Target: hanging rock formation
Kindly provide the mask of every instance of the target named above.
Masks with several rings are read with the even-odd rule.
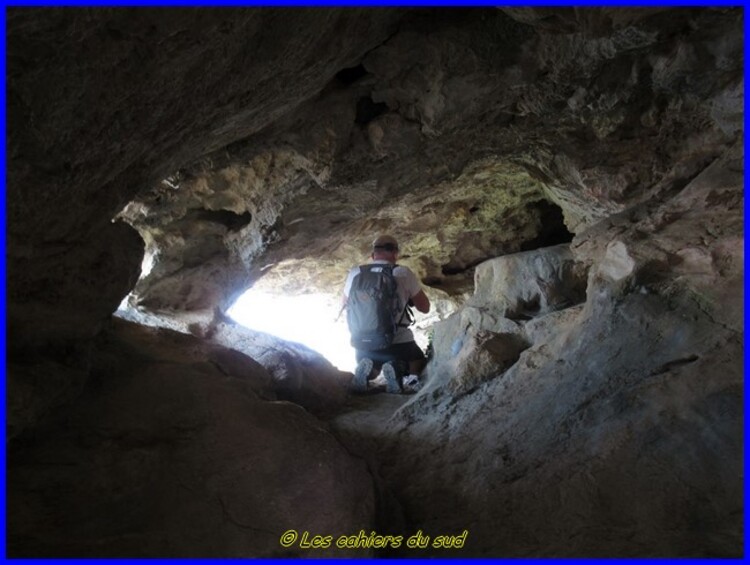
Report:
[[[406,535],[420,529],[431,535],[469,533],[462,549],[422,551],[421,556],[739,556],[742,552],[743,170],[743,13],[737,8],[279,9],[104,9],[26,8],[7,11],[7,327],[8,545],[11,556],[220,556],[345,555],[343,550],[284,549],[278,539],[289,528],[334,535],[401,524]],[[339,292],[347,269],[364,260],[377,232],[390,232],[401,241],[402,261],[419,275],[442,319],[431,327],[436,348],[423,387],[386,422],[377,444],[335,436],[313,415],[331,414],[344,402],[345,377],[310,351],[238,329],[226,320],[226,309],[250,286],[284,292]]]

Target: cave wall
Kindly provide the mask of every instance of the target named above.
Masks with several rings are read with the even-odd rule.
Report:
[[[239,353],[181,333],[115,320],[96,338],[89,382],[84,392],[47,420],[43,428],[17,442],[8,457],[8,554],[15,557],[176,558],[236,557],[355,556],[363,552],[336,548],[304,551],[279,545],[280,535],[288,530],[317,531],[340,535],[373,527],[375,496],[372,479],[363,461],[351,457],[324,425],[298,404],[282,401],[275,392],[274,379],[259,363]]]
[[[470,531],[474,537],[469,556],[632,556],[741,556],[743,545],[743,437],[744,245],[741,213],[744,153],[739,145],[730,149],[675,196],[658,206],[628,211],[576,236],[569,250],[564,246],[497,258],[477,271],[477,291],[467,305],[436,327],[437,356],[425,388],[394,415],[382,454],[384,474],[394,482],[408,525],[429,530]],[[580,293],[580,278],[565,278],[566,264],[585,271],[585,304],[559,298]],[[528,309],[530,294],[544,295],[532,303],[547,307]]]
[[[121,215],[142,233],[155,258],[153,271],[138,283],[131,305],[179,316],[188,311],[202,314],[204,325],[210,325],[215,306],[224,311],[245,287],[258,283],[287,293],[338,287],[349,266],[363,260],[373,233],[390,230],[402,243],[403,259],[435,292],[435,299],[471,294],[474,266],[495,256],[563,242],[605,218],[650,199],[662,199],[682,187],[728,147],[742,129],[741,29],[732,10],[623,10],[610,14],[606,9],[560,10],[542,18],[535,10],[416,10],[403,12],[398,31],[362,56],[360,65],[335,74],[318,94],[260,131],[181,168],[137,198]]]
[[[80,9],[50,8],[9,9],[7,16],[7,288],[9,375],[8,432],[12,437],[54,405],[76,396],[86,372],[86,350],[90,341],[137,280],[143,244],[135,231],[111,220],[144,188],[167,177],[184,164],[258,130],[320,90],[336,72],[355,63],[362,54],[392,33],[397,14],[389,10],[378,11],[377,19],[364,10],[147,9],[135,8]]]

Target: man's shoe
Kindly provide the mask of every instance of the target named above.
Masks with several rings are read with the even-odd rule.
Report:
[[[398,394],[402,392],[396,372],[394,367],[390,362],[384,364],[382,368],[382,373],[386,380],[386,392],[391,393]]]
[[[403,378],[402,384],[404,391],[409,392],[418,392],[422,385],[419,379],[419,375],[411,374]]]
[[[373,368],[373,360],[364,357],[358,364],[355,370],[352,387],[355,392],[365,392],[367,389],[368,380]]]

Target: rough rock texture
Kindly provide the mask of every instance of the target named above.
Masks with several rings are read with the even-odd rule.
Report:
[[[153,327],[165,327],[178,332],[191,334],[208,342],[226,347],[245,354],[266,369],[271,378],[270,388],[278,398],[294,402],[316,413],[324,413],[336,408],[344,401],[351,382],[352,375],[339,370],[320,354],[299,343],[288,342],[274,336],[245,328],[223,315],[218,315],[208,330],[199,321],[190,323],[191,315],[164,318],[141,308],[124,308],[116,312],[117,317],[136,323]]]
[[[123,223],[106,223],[95,236],[89,236],[85,245],[78,246],[74,243],[55,243],[36,248],[30,239],[17,244],[9,230],[7,327],[8,337],[7,347],[9,363],[7,373],[8,390],[6,431],[9,437],[13,437],[44,415],[50,408],[64,403],[80,394],[90,368],[89,354],[91,341],[139,276],[138,264],[143,253],[143,243],[133,229]],[[9,208],[14,200],[12,196],[8,201]]]
[[[56,358],[46,350],[77,350],[75,363],[84,363],[86,343],[127,292],[137,277],[141,242],[127,226],[111,225],[111,221],[141,190],[166,178],[181,166],[263,128],[321,90],[340,69],[355,65],[363,54],[389,36],[400,14],[380,9],[376,18],[367,10],[203,9],[94,9],[35,8],[9,10],[7,17],[7,115],[8,327],[11,373],[36,400],[16,400],[16,386],[10,390],[10,404],[15,405],[11,435],[78,388],[78,372],[62,378],[71,363],[62,351]],[[51,379],[32,366],[42,359],[55,366]],[[64,381],[52,387],[34,385],[35,380]],[[207,291],[195,289],[196,295],[205,296]]]
[[[397,437],[383,453],[392,465],[384,476],[394,482],[412,527],[459,532],[468,527],[471,533],[470,555],[541,556],[591,556],[740,555],[742,551],[742,372],[737,361],[742,355],[741,333],[727,334],[708,321],[701,330],[673,330],[683,315],[702,316],[694,304],[675,302],[665,307],[660,296],[633,294],[615,303],[602,291],[599,302],[588,311],[584,323],[574,326],[549,345],[557,351],[543,362],[521,355],[520,361],[504,374],[460,399],[421,395],[396,418]]]
[[[509,255],[491,260],[479,265],[475,273],[476,292],[459,310],[433,328],[434,361],[430,367],[431,378],[430,389],[448,383],[453,394],[460,395],[489,379],[506,371],[519,360],[520,353],[533,345],[546,349],[548,341],[560,331],[562,323],[570,317],[564,313],[571,308],[577,314],[581,309],[576,307],[584,302],[587,270],[584,265],[575,261],[567,244]]]
[[[237,282],[271,277],[280,291],[339,285],[349,265],[361,261],[374,232],[391,231],[402,240],[407,263],[429,284],[456,294],[471,292],[472,267],[490,257],[571,240],[566,228],[577,233],[609,215],[681,187],[715,158],[742,128],[741,33],[732,11],[685,10],[678,13],[650,9],[610,15],[606,10],[590,9],[541,17],[517,10],[418,11],[405,13],[398,32],[363,58],[360,66],[338,75],[324,91],[266,129],[183,168],[131,204],[122,215],[145,235],[155,268],[136,288],[136,302],[166,312],[203,309],[209,321],[214,305],[225,309],[238,294]]]
[[[498,312],[505,318],[516,320],[530,319],[583,302],[585,298],[586,278],[587,270],[575,262],[568,246],[564,245],[501,257],[482,264],[476,269],[474,296],[468,301],[467,305],[481,304]]]
[[[93,358],[91,383],[63,416],[52,418],[34,439],[18,443],[8,454],[8,551],[10,556],[103,557],[242,557],[346,554],[346,550],[315,550],[284,549],[278,541],[288,529],[346,535],[371,526],[374,514],[373,482],[362,462],[352,458],[319,422],[297,405],[275,400],[269,374],[258,364],[238,353],[180,334],[118,321],[99,338]]]
[[[326,412],[336,408],[344,402],[351,383],[351,374],[340,371],[318,353],[300,344],[287,342],[264,333],[249,330],[230,321],[216,325],[209,338],[211,342],[223,345],[244,353],[259,362],[271,375],[274,380],[274,390],[279,398],[295,402],[315,413]]]
[[[478,345],[464,344],[455,354],[459,363],[455,373],[446,372],[449,362],[433,364],[433,380],[392,418],[390,437],[382,451],[384,477],[395,487],[411,528],[472,532],[467,555],[620,556],[737,556],[742,554],[743,321],[742,316],[743,260],[742,220],[735,207],[743,186],[740,146],[728,151],[668,202],[628,219],[614,218],[573,241],[579,261],[592,261],[585,306],[536,318],[528,335],[534,342],[508,370],[504,358],[492,364],[493,349],[480,339],[482,332],[469,333]],[[507,289],[497,277],[498,287],[477,288],[477,296],[506,295]],[[517,320],[493,321],[495,328],[513,328]],[[459,321],[475,307],[470,305],[452,316]],[[442,324],[449,330],[459,327],[451,318]],[[525,254],[531,268],[535,254]],[[545,328],[550,316],[554,331]]]
[[[402,262],[416,271],[445,314],[465,306],[434,332],[440,343],[425,384],[384,430],[362,432],[384,482],[394,493],[406,526],[435,534],[469,532],[464,555],[738,556],[742,551],[743,123],[743,12],[740,8],[278,9],[24,9],[7,10],[7,173],[9,544],[18,554],[272,555],[281,550],[269,534],[235,531],[259,518],[275,530],[293,515],[273,505],[290,468],[303,485],[342,476],[361,486],[352,462],[302,408],[257,399],[246,380],[222,377],[190,348],[215,348],[189,337],[175,338],[168,363],[144,340],[95,342],[122,298],[140,315],[208,340],[221,333],[226,308],[254,283],[286,293],[312,289],[337,294],[350,265],[363,261],[375,232],[392,232],[402,242]],[[367,511],[327,498],[321,489],[294,523],[332,518],[354,528],[372,517]],[[296,359],[294,350],[261,357],[276,376],[299,378],[299,403],[324,364]],[[165,479],[179,462],[230,481],[190,478],[206,514],[186,536],[193,490],[176,491]],[[269,464],[219,432],[245,423],[277,439]],[[200,414],[209,414],[195,433],[247,468],[240,470],[180,442]],[[569,244],[574,272],[538,268],[526,259],[549,256],[558,244]],[[320,460],[319,440],[337,453],[322,477],[295,466]],[[134,459],[157,471],[147,493],[129,476]],[[247,475],[282,478],[272,489],[247,491]],[[234,375],[241,364],[278,382],[246,357],[222,357]],[[527,283],[520,287],[495,267],[512,262]],[[228,503],[261,497],[247,517]],[[466,322],[473,324],[465,345],[450,353]],[[133,423],[133,408],[157,416]],[[377,508],[378,527],[388,523],[386,510]],[[241,428],[251,446],[260,437]]]

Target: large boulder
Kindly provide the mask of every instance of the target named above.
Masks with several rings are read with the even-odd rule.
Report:
[[[473,556],[741,556],[743,547],[743,367],[743,322],[742,147],[734,146],[666,201],[655,200],[603,222],[574,239],[575,260],[589,269],[585,303],[528,320],[508,320],[474,306],[474,313],[458,312],[454,318],[506,333],[524,334],[533,342],[506,371],[502,361],[491,375],[472,388],[455,390],[453,383],[470,380],[474,375],[456,374],[450,359],[435,363],[436,378],[391,418],[393,440],[382,448],[386,480],[393,480],[412,525],[427,531],[470,532],[463,553]],[[476,342],[482,332],[449,320],[443,338],[450,352],[450,337],[468,335],[460,349]],[[478,287],[477,296],[499,295],[494,288]],[[478,362],[490,354],[474,348]],[[497,300],[496,306],[503,312],[507,301]],[[499,279],[483,276],[479,285]]]
[[[266,369],[273,379],[272,387],[279,398],[294,402],[315,413],[329,412],[341,406],[346,399],[352,377],[351,373],[340,371],[318,353],[301,344],[285,341],[268,334],[247,329],[229,320],[215,324],[209,334],[210,341],[241,352],[253,358]]]
[[[469,304],[478,304],[491,305],[492,309],[506,318],[516,320],[526,320],[581,303],[585,300],[587,268],[575,260],[569,246],[564,244],[500,257],[485,262],[477,267],[475,275],[475,292]]]
[[[9,254],[18,256],[9,262],[9,289],[7,311],[8,336],[7,393],[7,436],[11,439],[34,424],[53,408],[78,396],[89,375],[91,339],[99,332],[119,303],[138,279],[144,243],[128,224],[105,222],[100,231],[79,245],[64,245],[45,253],[42,261],[30,241]]]
[[[475,274],[475,292],[465,305],[446,319],[435,325],[433,338],[434,360],[427,368],[434,387],[449,381],[453,393],[460,394],[493,377],[503,373],[519,360],[522,351],[536,345],[534,350],[547,349],[548,337],[575,323],[575,316],[563,313],[571,310],[577,314],[586,297],[587,271],[586,264],[576,261],[567,244],[498,257],[478,265]]]
[[[285,548],[279,540],[287,530],[337,536],[373,527],[374,495],[372,480],[363,462],[352,458],[318,421],[296,404],[275,400],[270,375],[257,363],[239,353],[184,335],[118,321],[98,341],[90,380],[82,395],[47,419],[45,427],[15,443],[8,453],[8,555],[16,557],[239,557],[363,555],[363,550],[301,549],[298,542]]]

